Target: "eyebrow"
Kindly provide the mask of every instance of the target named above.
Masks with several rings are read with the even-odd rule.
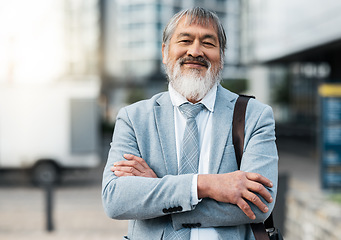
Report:
[[[213,35],[209,34],[205,34],[202,39],[208,39],[206,38],[213,39],[215,41],[217,41],[217,38]]]
[[[181,33],[179,34],[178,34],[177,38],[185,37],[189,37],[192,35],[188,33]]]

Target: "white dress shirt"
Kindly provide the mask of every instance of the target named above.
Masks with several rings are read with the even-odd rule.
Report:
[[[198,127],[199,137],[200,154],[198,172],[200,174],[207,174],[209,170],[209,161],[212,131],[212,117],[214,109],[215,99],[216,101],[217,83],[212,88],[200,102],[207,107],[196,116],[196,122]],[[168,88],[171,100],[174,107],[175,139],[176,137],[176,148],[178,163],[179,164],[183,136],[186,124],[186,119],[180,111],[179,108],[180,105],[189,101],[180,94],[169,84]],[[191,240],[218,240],[218,235],[214,228],[191,228]],[[197,179],[198,175],[194,175],[192,183],[192,190],[191,194],[192,198],[192,204],[195,205],[199,203],[197,192]]]

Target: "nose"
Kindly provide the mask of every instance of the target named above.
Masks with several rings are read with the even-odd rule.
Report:
[[[187,55],[189,56],[196,57],[203,56],[203,52],[201,48],[201,44],[197,41],[194,41],[189,47],[187,51]]]

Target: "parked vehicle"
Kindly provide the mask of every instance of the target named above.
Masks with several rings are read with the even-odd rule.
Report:
[[[99,113],[97,103],[99,88],[97,81],[69,81],[33,85],[13,83],[0,83],[0,169],[30,169],[32,181],[37,184],[43,184],[56,183],[60,178],[62,171],[68,169],[87,168],[96,167],[99,163],[98,139],[99,133]]]

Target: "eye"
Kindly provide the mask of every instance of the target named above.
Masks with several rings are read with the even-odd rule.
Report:
[[[211,42],[206,41],[202,43],[206,46],[215,47],[215,46],[216,45]]]
[[[187,39],[182,39],[177,42],[180,43],[186,44],[191,43],[191,40]]]

